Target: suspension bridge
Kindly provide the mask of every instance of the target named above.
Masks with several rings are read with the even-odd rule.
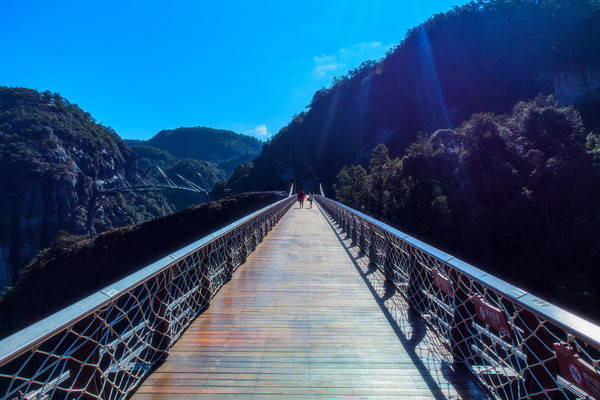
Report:
[[[4,399],[255,399],[393,399],[459,399],[587,399],[600,398],[600,328],[454,257],[321,194],[311,208],[298,208],[291,189],[289,196],[171,254],[54,315],[0,341],[0,397]]]
[[[134,183],[130,183],[125,177],[119,174],[107,185],[98,193],[103,194],[107,194],[119,192],[138,191],[176,190],[180,190],[206,194],[210,194],[210,186],[200,172],[196,172],[197,177],[201,180],[202,186],[195,183],[191,180],[179,174],[175,174],[175,177],[171,177],[164,172],[164,170],[157,165],[152,165],[142,173]],[[153,178],[148,175],[152,170],[158,172],[158,178]]]

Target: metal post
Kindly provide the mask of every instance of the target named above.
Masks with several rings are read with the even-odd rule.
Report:
[[[376,243],[376,235],[375,231],[371,225],[370,227],[370,241],[368,253],[370,260],[373,264],[377,266],[379,265],[378,261]]]
[[[157,360],[165,359],[171,346],[170,327],[169,302],[169,285],[173,280],[173,269],[169,269],[168,271],[154,278],[160,287],[156,292],[151,301],[152,307],[152,313],[155,319],[153,322],[153,331],[151,344],[157,353],[155,356]]]
[[[225,246],[226,246],[225,250],[226,254],[225,269],[225,274],[224,281],[227,282],[232,279],[233,273],[235,267],[234,262],[235,264],[233,245],[233,239],[230,235],[226,242]]]
[[[409,275],[409,280],[406,293],[409,303],[413,306],[418,305],[421,295],[422,297],[421,288],[421,284],[419,278],[420,275],[423,271],[423,267],[417,260],[417,258],[414,254],[415,250],[411,249],[410,252],[410,261],[408,273]]]
[[[201,303],[199,312],[203,311],[209,307],[212,297],[212,292],[210,274],[210,259],[209,255],[213,250],[214,243],[208,243],[206,251],[207,256],[203,258],[200,267],[199,265],[200,273],[200,280],[199,284],[200,288]]]
[[[360,230],[359,237],[359,241],[358,245],[360,249],[364,254],[368,254],[368,249],[366,249],[366,231],[364,223],[360,220],[359,219]]]
[[[552,349],[554,340],[546,329],[538,329],[541,323],[532,312],[523,308],[520,312],[520,318],[523,322],[525,326],[525,332],[532,332],[525,339],[522,348],[530,366],[525,372],[524,377],[528,398],[535,399],[547,399],[549,394],[548,390],[558,388],[555,381],[559,369]],[[529,395],[533,393],[536,395]]]
[[[395,246],[391,243],[389,239],[386,242],[386,246],[385,251],[383,255],[384,259],[383,264],[384,274],[387,280],[392,281],[390,282],[395,283],[394,272],[394,268],[395,268],[394,264],[395,254],[397,257],[397,252]]]
[[[247,231],[246,227],[242,230],[241,241],[241,250],[240,248],[241,263],[244,263],[247,259],[248,254],[249,254],[247,246]]]
[[[469,298],[469,283],[463,281],[463,276],[454,270],[450,270],[448,276],[451,280],[454,288],[456,288],[454,292],[455,300],[455,308],[449,335],[451,350],[455,362],[466,362],[471,356],[470,345],[469,341],[471,337],[471,333],[469,328],[475,314],[475,310],[473,305]]]
[[[82,331],[89,332],[88,334],[73,337],[73,343],[82,340],[86,342],[80,346],[72,346],[76,349],[67,360],[67,367],[69,370],[71,383],[70,388],[77,390],[81,390],[82,395],[81,399],[92,399],[96,396],[99,396],[103,386],[103,376],[96,367],[100,362],[100,348],[99,344],[105,328],[102,322],[102,310],[79,322],[71,331],[73,333]]]

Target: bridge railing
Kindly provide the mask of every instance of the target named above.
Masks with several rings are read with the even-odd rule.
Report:
[[[195,318],[206,309],[217,292],[292,205],[295,199],[288,197],[247,216],[189,245],[55,314],[5,339],[0,342],[0,399],[10,400],[33,399],[120,399],[130,394],[157,363],[164,358],[174,343]]]
[[[573,399],[600,398],[600,327],[582,319],[383,223],[324,196],[317,196],[317,201],[330,216],[352,239],[394,286],[410,305],[437,334],[451,352],[453,360],[465,364],[479,381],[495,398],[504,399],[546,398],[555,399]]]

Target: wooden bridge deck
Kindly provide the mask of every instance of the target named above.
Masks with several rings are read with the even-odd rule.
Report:
[[[136,400],[159,399],[263,399],[308,398],[312,399],[363,398],[487,398],[471,380],[467,373],[453,367],[439,351],[439,347],[419,322],[404,323],[396,319],[405,309],[399,296],[380,297],[383,281],[373,281],[378,271],[369,271],[353,251],[317,207],[300,209],[294,206],[237,271],[233,278],[216,296],[209,309],[192,324],[173,348],[167,360],[143,382],[132,398]]]

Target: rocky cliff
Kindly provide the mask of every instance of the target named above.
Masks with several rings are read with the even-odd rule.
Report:
[[[95,122],[91,115],[56,94],[48,92],[41,93],[29,89],[0,87],[0,290],[15,281],[21,268],[41,249],[47,246],[61,229],[74,234],[93,234],[116,227],[139,222],[172,211],[162,194],[131,194],[126,198],[118,194],[108,196],[101,192],[121,179],[133,180],[136,174],[136,158],[114,131]]]
[[[596,10],[576,24],[573,29],[566,33],[556,45],[552,55],[553,79],[555,96],[560,106],[575,104],[588,94],[600,89],[600,10]]]

